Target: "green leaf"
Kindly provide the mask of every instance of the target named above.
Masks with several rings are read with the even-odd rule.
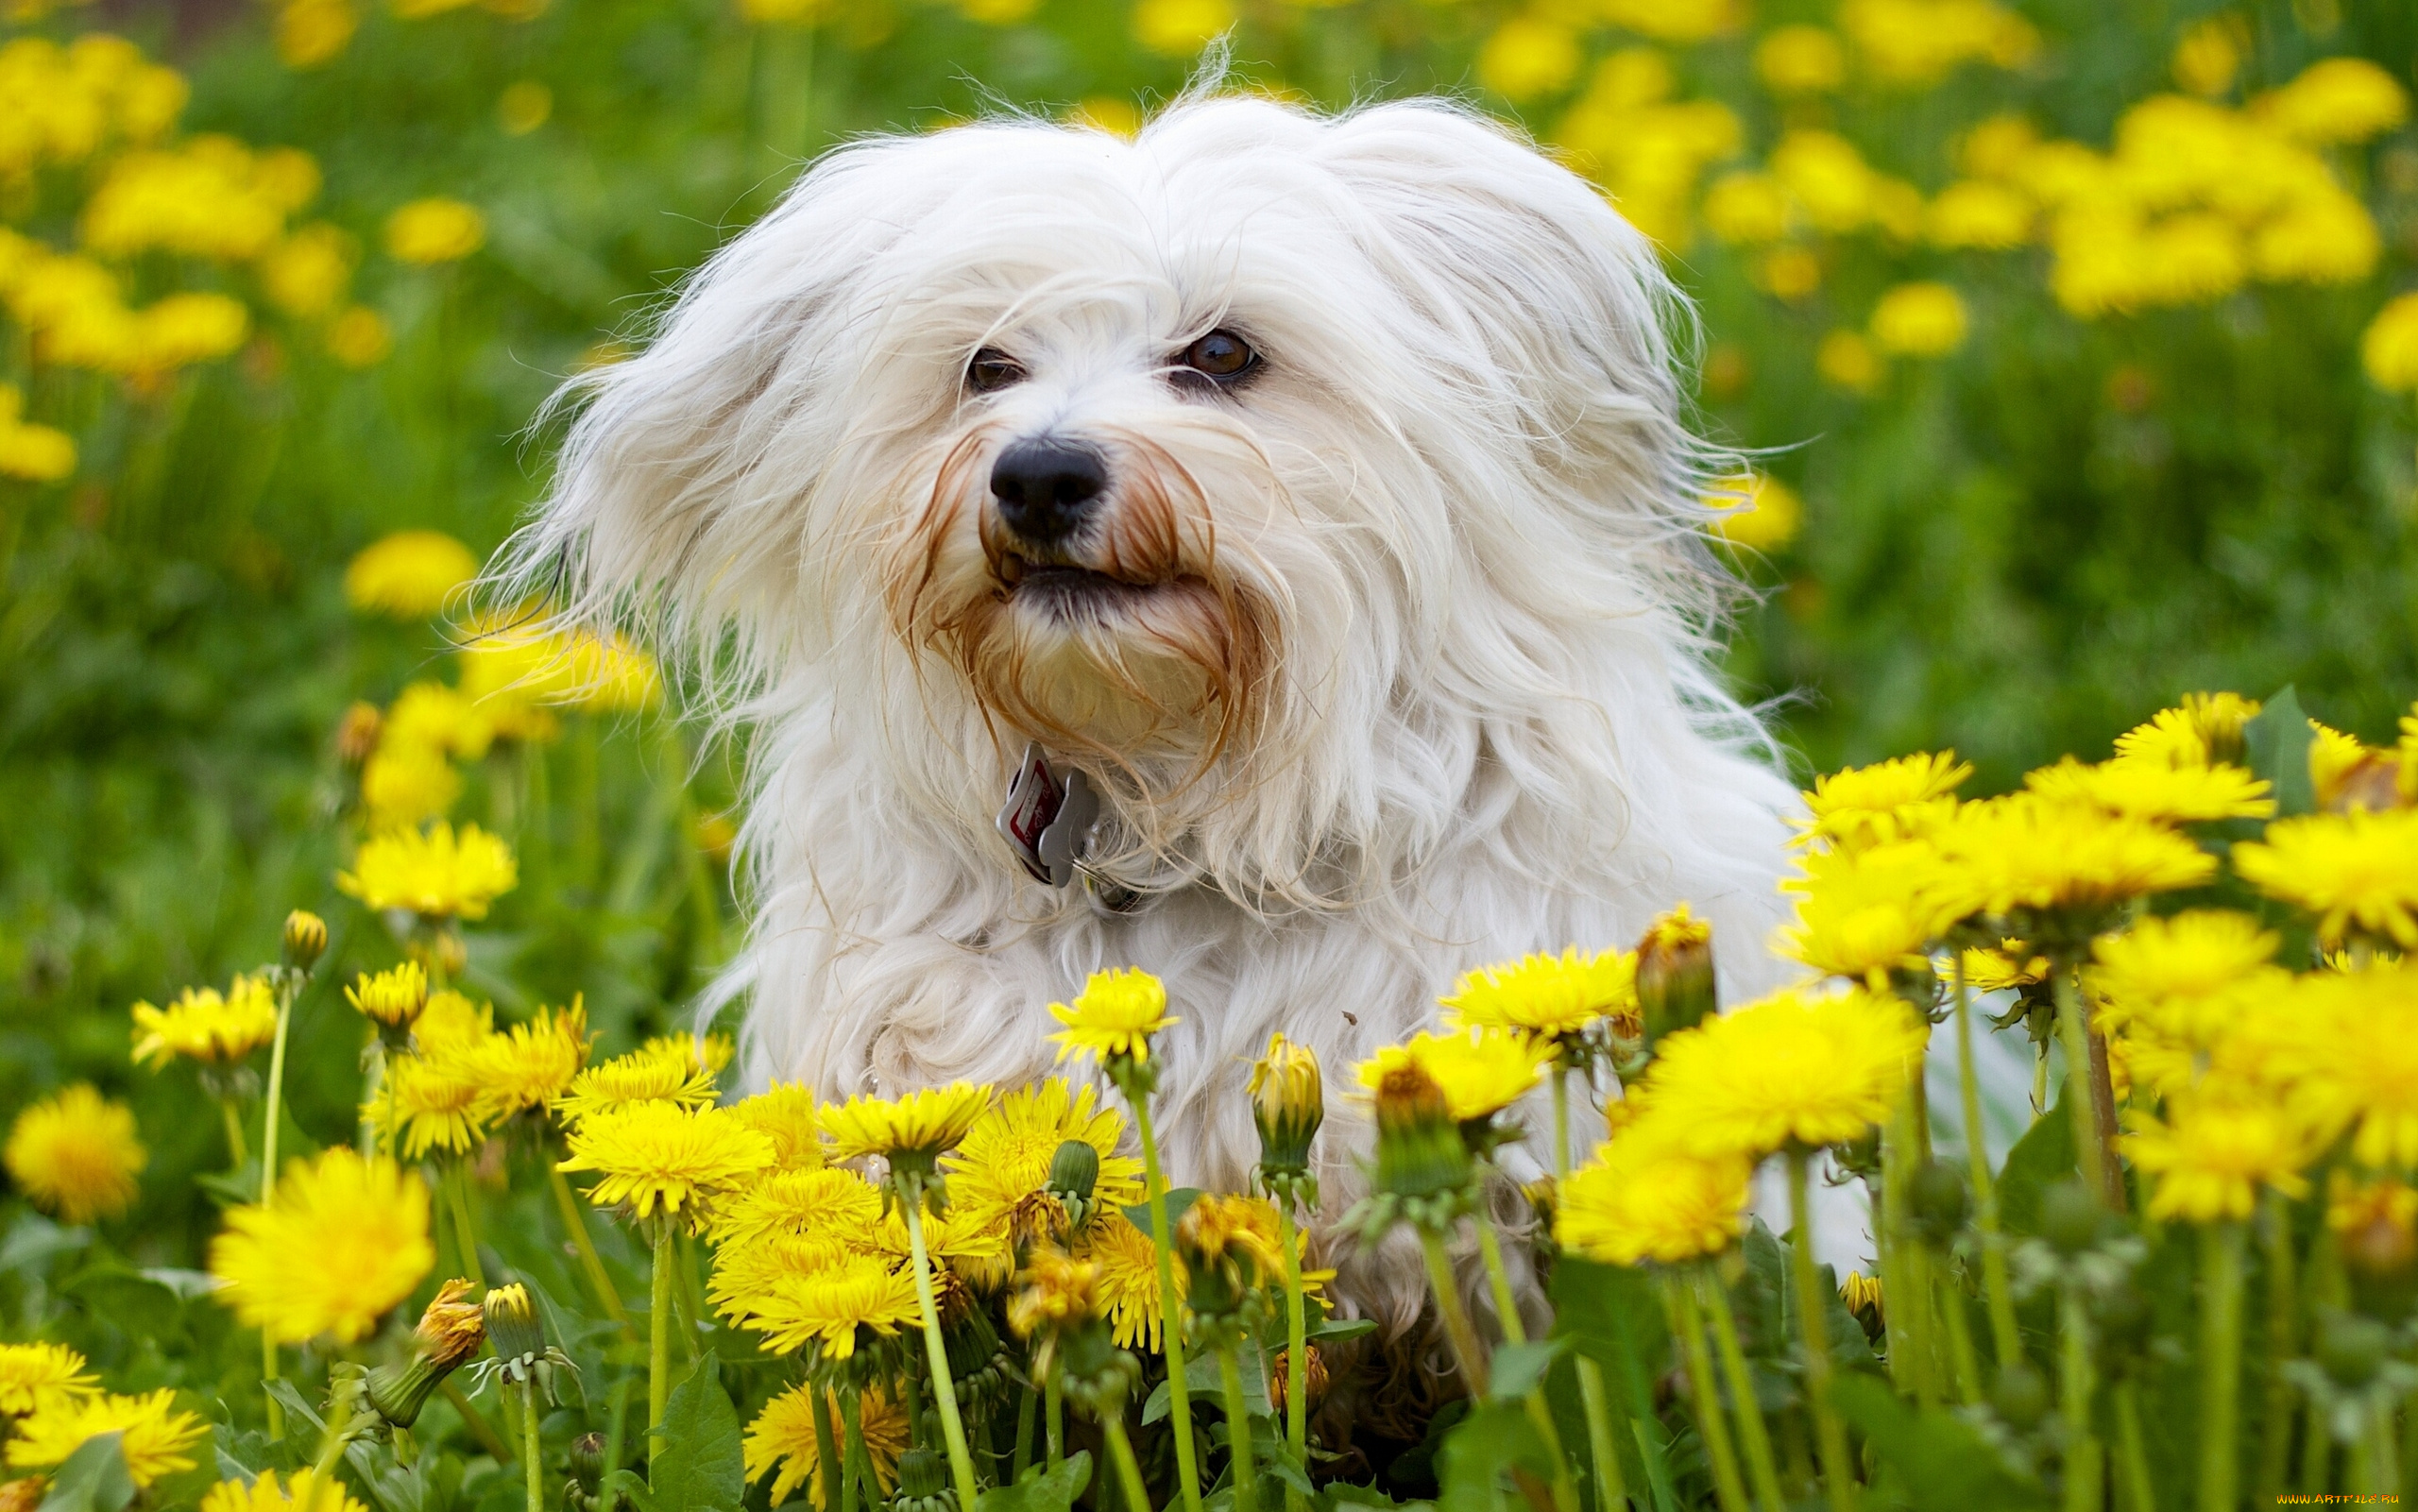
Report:
[[[2315,737],[2291,684],[2285,687],[2264,702],[2260,713],[2243,726],[2245,753],[2254,773],[2273,784],[2279,817],[2314,812],[2317,804],[2307,757]]]
[[[1661,1438],[1644,1431],[1655,1416],[1654,1382],[1668,1367],[1671,1353],[1667,1321],[1650,1281],[1637,1268],[1605,1266],[1565,1253],[1554,1264],[1549,1290],[1557,1311],[1553,1335],[1572,1337],[1579,1353],[1601,1364],[1609,1388],[1638,1433],[1638,1470],[1647,1485],[1659,1487],[1657,1507],[1665,1512],[1678,1505],[1669,1493],[1670,1480]]]
[[[1338,1481],[1320,1487],[1318,1501],[1322,1507],[1361,1506],[1383,1508],[1425,1508],[1434,1504],[1416,1501],[1408,1503],[1398,1502],[1372,1487],[1365,1487]]]
[[[2071,1113],[2061,1094],[2053,1106],[2011,1148],[1996,1188],[2002,1230],[2010,1234],[2030,1235],[2039,1232],[2041,1200],[2048,1188],[2074,1174],[2077,1169]]]
[[[121,1434],[113,1431],[90,1437],[68,1456],[53,1477],[41,1506],[42,1512],[118,1512],[132,1501],[136,1488],[124,1456]]]
[[[1377,1320],[1369,1318],[1352,1319],[1324,1319],[1305,1327],[1303,1335],[1305,1342],[1341,1341],[1358,1337],[1373,1333],[1378,1327]]]
[[[1549,1486],[1553,1471],[1545,1448],[1526,1413],[1517,1404],[1497,1402],[1476,1407],[1446,1437],[1438,1457],[1439,1488],[1438,1512],[1496,1512],[1498,1488],[1506,1475],[1524,1470],[1531,1486]]]
[[[618,1499],[628,1503],[641,1512],[657,1512],[657,1504],[650,1487],[634,1470],[624,1468],[612,1470],[601,1483],[599,1494],[604,1505],[611,1505]]]
[[[1916,1508],[1955,1508],[1959,1512],[2031,1512],[2050,1506],[2050,1500],[2040,1486],[2017,1476],[1979,1430],[1956,1416],[1940,1410],[1922,1411],[1897,1396],[1885,1383],[1869,1376],[1849,1374],[1834,1381],[1832,1398],[1842,1418],[1862,1433],[1877,1456],[1902,1479]]]
[[[1179,1222],[1189,1206],[1202,1195],[1201,1189],[1186,1187],[1168,1189],[1164,1196],[1168,1221],[1171,1226]],[[1155,1236],[1149,1204],[1145,1202],[1123,1208],[1126,1217],[1147,1236]]]
[[[1091,1477],[1091,1459],[1088,1452],[1079,1451],[1065,1457],[1055,1470],[1034,1465],[1013,1485],[982,1491],[978,1496],[978,1512],[1065,1512],[1086,1488]]]
[[[741,1426],[737,1411],[721,1385],[719,1361],[709,1349],[686,1378],[673,1387],[650,1461],[649,1479],[655,1512],[724,1512],[739,1505],[745,1490]]]
[[[1204,1351],[1187,1356],[1185,1379],[1196,1408],[1204,1401],[1223,1413],[1225,1406],[1222,1377],[1215,1355]],[[1246,1342],[1241,1349],[1240,1371],[1247,1412],[1255,1417],[1269,1416],[1272,1410],[1266,1389],[1267,1373],[1263,1355],[1255,1345]],[[1172,1408],[1169,1384],[1162,1380],[1146,1402],[1142,1420],[1146,1425],[1165,1419]]]
[[[1493,1351],[1490,1369],[1492,1392],[1497,1399],[1512,1401],[1524,1399],[1542,1383],[1554,1361],[1572,1348],[1573,1340],[1569,1336],[1500,1345]]]

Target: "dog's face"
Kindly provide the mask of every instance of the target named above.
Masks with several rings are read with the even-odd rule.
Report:
[[[906,767],[928,747],[975,769],[987,795],[1010,754],[1035,737],[1121,781],[1128,807],[1169,814],[1169,832],[1241,807],[1263,852],[1376,807],[1371,742],[1429,738],[1418,697],[1482,711],[1492,685],[1532,677],[1556,619],[1660,614],[1694,581],[1694,451],[1679,423],[1660,313],[1668,291],[1644,243],[1584,181],[1477,119],[1437,104],[1389,105],[1330,120],[1259,99],[1182,103],[1130,144],[1095,130],[986,123],[836,152],[695,280],[644,354],[594,377],[556,491],[527,549],[572,562],[577,586],[595,599],[639,589],[691,629],[737,634],[770,679],[806,669],[878,705]]]

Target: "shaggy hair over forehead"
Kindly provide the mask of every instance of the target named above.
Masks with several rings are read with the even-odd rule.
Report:
[[[663,646],[689,653],[698,694],[756,732],[746,832],[756,926],[721,995],[753,994],[746,1036],[755,1075],[810,1078],[831,1095],[970,1077],[1016,1083],[1047,1067],[1046,1011],[1101,965],[1139,964],[1162,975],[1185,1023],[1168,1036],[1166,1123],[1180,1178],[1235,1185],[1255,1152],[1239,1075],[1277,1028],[1316,1046],[1340,1084],[1353,1060],[1426,1022],[1457,971],[1528,950],[1626,943],[1654,913],[1685,898],[1721,926],[1732,985],[1762,979],[1787,794],[1754,720],[1726,693],[1708,661],[1728,579],[1704,547],[1706,478],[1731,467],[1682,424],[1674,345],[1693,330],[1651,247],[1589,184],[1494,124],[1448,103],[1408,100],[1326,116],[1274,101],[1196,92],[1133,139],[1018,119],[842,146],[689,280],[638,355],[566,387],[572,420],[553,492],[513,548],[522,586],[543,581],[575,620],[642,620]],[[1089,773],[1107,797],[1092,864],[1147,900],[1121,915],[1027,879],[991,826],[1007,772],[1030,739]],[[989,491],[999,452],[1036,435],[1080,443],[1103,459],[1108,484],[1069,550],[1102,586],[1051,613],[1014,588],[1021,544]],[[1247,341],[1261,365],[1229,387],[1181,369],[1186,346],[1215,330]],[[964,379],[985,348],[1013,360],[1023,381],[984,393]],[[1329,1140],[1332,1201],[1355,1188],[1343,1131]]]

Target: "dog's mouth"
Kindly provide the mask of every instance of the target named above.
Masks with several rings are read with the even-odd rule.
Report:
[[[996,576],[1008,597],[1061,603],[1148,594],[1157,584],[1132,581],[1073,564],[1030,560],[1010,552],[1001,558],[996,569]]]

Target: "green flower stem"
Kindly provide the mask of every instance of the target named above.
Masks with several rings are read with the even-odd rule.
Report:
[[[2092,1084],[2091,1035],[2072,968],[2061,962],[2054,971],[2058,1028],[2067,1063],[2065,1098],[2073,1123],[2078,1163],[2086,1185],[2112,1209],[2120,1206],[2110,1195],[2111,1179],[2107,1144],[2113,1132],[2101,1127]]]
[[[457,1243],[465,1269],[471,1280],[483,1292],[486,1284],[479,1253],[480,1244],[468,1196],[468,1178],[466,1159],[456,1158],[451,1161],[443,1181],[454,1220]]]
[[[1886,1364],[1891,1380],[1900,1393],[1913,1396],[1924,1408],[1937,1404],[1932,1377],[1923,1307],[1918,1305],[1922,1288],[1911,1223],[1911,1193],[1916,1156],[1910,1131],[1912,1098],[1901,1095],[1883,1130],[1882,1185],[1877,1229],[1883,1296],[1888,1299]]]
[[[222,1115],[224,1130],[229,1147],[230,1166],[239,1170],[248,1161],[248,1144],[246,1138],[240,1114],[232,1098],[216,1097]]]
[[[2065,1512],[2101,1512],[2103,1504],[2101,1447],[2093,1433],[2092,1401],[2095,1385],[2086,1307],[2078,1287],[2069,1284],[2061,1292],[2058,1311],[2061,1347],[2059,1396],[2065,1427],[2064,1472]],[[2230,1499],[2223,1505],[2231,1511]]]
[[[650,1282],[649,1397],[648,1420],[650,1435],[660,1429],[665,1416],[670,1389],[669,1354],[672,1306],[672,1267],[673,1261],[673,1226],[667,1213],[656,1218]]]
[[[1037,1408],[1036,1394],[1029,1390],[1018,1392],[1018,1405],[1013,1451],[1009,1484],[1013,1485],[1030,1466]],[[826,1498],[826,1506],[830,1504]]]
[[[1099,1425],[1115,1467],[1128,1512],[1150,1512],[1147,1490],[1136,1458],[1119,1415],[1112,1414],[1100,1418]]]
[[[914,1278],[935,1401],[938,1408],[961,1508],[974,1508],[979,1492],[974,1469],[957,1401],[938,1316],[922,1220],[922,1193],[918,1183],[910,1181],[899,1195],[910,1240]]]
[[[2198,1504],[2203,1512],[2234,1512],[2239,1480],[2238,1403],[2244,1285],[2244,1231],[2239,1222],[2223,1222],[2202,1229],[2201,1336],[2197,1372],[2201,1386],[2200,1457]]]
[[[1613,1435],[1612,1422],[1601,1368],[1595,1360],[1581,1355],[1575,1362],[1595,1479],[1596,1512],[1626,1512],[1628,1500],[1624,1468]]]
[[[271,1064],[264,1097],[261,1194],[260,1202],[265,1206],[272,1198],[277,1176],[282,1081],[294,993],[291,988],[281,988],[277,994],[277,1016],[272,1046]],[[281,1403],[264,1388],[280,1378],[281,1363],[276,1339],[263,1332],[263,1371],[268,1436],[273,1442],[283,1439],[284,1420]]]
[[[2290,1207],[2280,1194],[2271,1189],[2265,1194],[2261,1235],[2267,1272],[2266,1317],[2262,1342],[2264,1392],[2260,1449],[2253,1489],[2253,1505],[2273,1505],[2274,1493],[2283,1489],[2289,1456],[2294,1390],[2283,1368],[2298,1352],[2296,1253],[2292,1239]]]
[[[842,1468],[839,1450],[832,1427],[829,1393],[818,1383],[809,1382],[808,1386],[811,1419],[817,1452],[817,1479],[823,1492],[822,1506],[836,1509],[841,1499],[839,1489]]]
[[[840,1404],[844,1436],[838,1512],[858,1512],[862,1458],[864,1454],[860,1402],[856,1393],[842,1391]]]
[[[2349,1294],[2332,1228],[2320,1222],[2311,1240],[2306,1268],[2306,1294],[2312,1311],[2345,1305]],[[2297,1489],[2311,1493],[2328,1490],[2333,1443],[2326,1407],[2312,1395],[2306,1401],[2302,1453]]]
[[[1439,1313],[1473,1397],[1483,1398],[1490,1393],[1490,1375],[1486,1360],[1457,1292],[1442,1235],[1423,1226],[1417,1227]]]
[[[1833,1512],[1854,1512],[1859,1501],[1845,1427],[1830,1396],[1833,1368],[1827,1334],[1826,1309],[1829,1299],[1814,1257],[1809,1182],[1810,1149],[1792,1144],[1787,1152],[1792,1230],[1792,1268],[1804,1359],[1806,1396],[1815,1424],[1817,1447],[1828,1503]]]
[[[1283,1257],[1286,1317],[1286,1433],[1287,1445],[1295,1465],[1306,1470],[1306,1392],[1307,1388],[1306,1312],[1298,1249],[1298,1233],[1292,1216],[1292,1201],[1287,1198],[1277,1201],[1280,1249]],[[1299,1491],[1288,1486],[1286,1492],[1287,1512],[1304,1512],[1307,1504]]]
[[[1967,1310],[1965,1296],[1944,1256],[1929,1255],[1927,1268],[1933,1281],[1933,1296],[1946,1332],[1958,1400],[1963,1405],[1975,1405],[1984,1399],[1984,1380]]]
[[[501,1436],[454,1381],[449,1379],[440,1383],[438,1389],[451,1406],[481,1449],[502,1464],[508,1464],[516,1457],[508,1442]]]
[[[1182,1300],[1175,1285],[1172,1251],[1172,1234],[1166,1210],[1166,1190],[1146,1095],[1137,1097],[1130,1087],[1127,1092],[1145,1164],[1146,1197],[1152,1226],[1151,1236],[1160,1288],[1165,1350],[1178,1485],[1186,1512],[1202,1512],[1184,1352]]]
[[[1672,1331],[1679,1341],[1694,1399],[1699,1433],[1706,1451],[1721,1512],[1748,1512],[1749,1503],[1716,1388],[1714,1373],[1691,1287],[1676,1273],[1666,1273],[1660,1278]]]
[[[550,1185],[562,1219],[580,1255],[583,1268],[601,1305],[621,1328],[625,1337],[635,1341],[635,1329],[594,1245],[585,1215],[565,1176],[551,1158],[546,1161]]]
[[[1504,1261],[1498,1237],[1490,1218],[1481,1211],[1473,1219],[1497,1310],[1499,1324],[1507,1341],[1515,1345],[1526,1342],[1526,1335]],[[1525,1408],[1555,1466],[1555,1501],[1561,1512],[1578,1512],[1576,1487],[1541,1384],[1526,1394]]]
[[[1254,1463],[1251,1420],[1239,1362],[1239,1351],[1230,1346],[1216,1351],[1227,1414],[1233,1495],[1232,1504],[1235,1512],[1256,1512],[1256,1469]]]
[[[1960,1090],[1969,1178],[1975,1199],[1980,1234],[1984,1290],[1997,1360],[2001,1369],[2022,1356],[1994,1178],[1990,1168],[1975,1061],[1968,994],[1960,952],[1954,974],[1954,996],[1958,1036]]]
[[[1048,1470],[1056,1470],[1064,1459],[1064,1411],[1062,1387],[1054,1376],[1046,1385],[1045,1407],[1045,1423],[1046,1459]]]
[[[1739,1420],[1740,1437],[1759,1512],[1783,1512],[1785,1501],[1779,1482],[1772,1447],[1725,1287],[1709,1264],[1696,1269],[1695,1281]]]
[[[336,1464],[346,1447],[355,1415],[354,1402],[349,1395],[338,1394],[332,1402],[325,1424],[317,1456],[313,1465],[311,1487],[296,1512],[316,1512],[322,1502],[326,1488],[333,1478]],[[334,1504],[342,1506],[341,1493]]]
[[[1558,1184],[1569,1178],[1570,1161],[1568,1074],[1558,1062],[1551,1070],[1553,1118],[1553,1146],[1554,1172]]]
[[[542,1481],[542,1455],[540,1436],[540,1420],[533,1382],[523,1381],[517,1385],[522,1427],[526,1512],[545,1512]]]
[[[2110,1389],[2118,1436],[2117,1451],[2127,1512],[2156,1512],[2155,1487],[2150,1472],[2140,1418],[2137,1384],[2128,1376],[2116,1382]]]
[[[2398,1460],[2393,1404],[2388,1400],[2372,1402],[2366,1414],[2360,1447],[2355,1453],[2355,1461],[2364,1461],[2365,1482],[2355,1480],[2353,1489],[2385,1501],[2399,1490],[2402,1477]]]

